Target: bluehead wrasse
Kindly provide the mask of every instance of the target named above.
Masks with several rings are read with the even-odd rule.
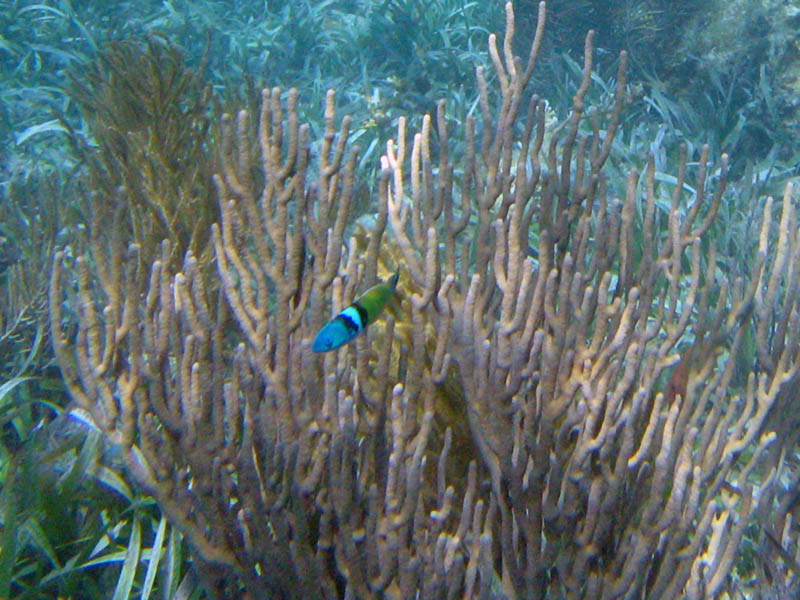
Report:
[[[399,276],[399,270],[386,282],[378,284],[370,288],[323,326],[316,336],[312,345],[312,350],[317,353],[327,352],[338,348],[349,342],[363,332],[369,324],[373,323],[385,307],[395,292]]]

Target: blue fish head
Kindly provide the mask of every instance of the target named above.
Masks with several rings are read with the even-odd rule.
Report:
[[[338,316],[329,322],[319,331],[314,340],[312,346],[312,350],[317,353],[322,353],[337,349],[345,344],[357,336],[359,332],[359,328],[354,328],[351,323]]]

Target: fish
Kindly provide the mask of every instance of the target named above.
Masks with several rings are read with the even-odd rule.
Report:
[[[323,326],[317,334],[311,346],[314,353],[323,353],[337,349],[354,339],[365,331],[368,325],[374,322],[394,295],[399,277],[399,269],[385,282],[377,284],[368,289],[351,304],[340,312]]]

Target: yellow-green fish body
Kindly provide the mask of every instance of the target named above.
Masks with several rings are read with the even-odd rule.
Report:
[[[373,323],[385,307],[395,292],[399,275],[399,270],[386,282],[378,284],[370,288],[323,326],[316,336],[312,345],[312,351],[319,353],[334,350],[349,342],[363,332],[369,324]]]

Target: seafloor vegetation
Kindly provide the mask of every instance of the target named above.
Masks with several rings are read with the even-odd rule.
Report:
[[[406,597],[415,588],[422,597],[795,597],[800,587],[797,511],[798,287],[800,252],[790,186],[798,165],[797,2],[549,1],[548,23],[533,72],[525,71],[540,15],[534,3],[517,3],[513,47],[502,46],[508,17],[501,2],[387,0],[140,2],[0,1],[0,598]],[[363,337],[338,355],[313,355],[309,341],[333,310],[400,267],[400,302]],[[584,62],[585,34],[595,28],[592,69]],[[489,32],[498,32],[499,51],[489,54]]]

